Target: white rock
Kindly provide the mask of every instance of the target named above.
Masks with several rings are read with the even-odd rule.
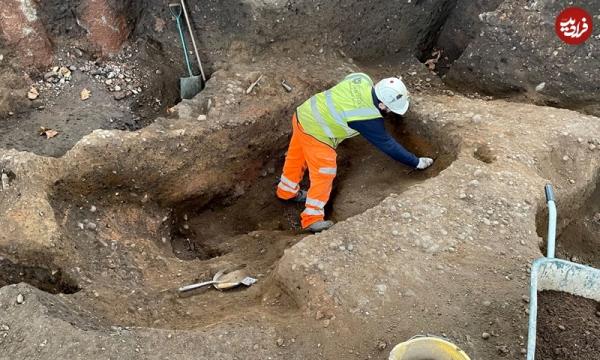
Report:
[[[539,84],[538,84],[535,89],[538,93],[539,92],[543,91],[546,85],[546,84],[547,83],[543,82]]]
[[[85,226],[87,229],[92,230],[96,230],[97,226],[96,224],[92,222],[88,222]]]
[[[10,185],[9,183],[9,179],[7,174],[3,173],[2,174],[0,178],[1,178],[1,183],[2,189],[3,191],[8,189]]]
[[[24,302],[24,298],[22,294],[18,294],[16,300],[17,304],[22,304]]]

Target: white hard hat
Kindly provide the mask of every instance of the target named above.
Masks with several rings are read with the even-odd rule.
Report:
[[[401,79],[393,77],[394,78],[387,78],[380,81],[375,85],[375,93],[378,99],[393,112],[400,115],[404,115],[407,111],[409,106],[409,93],[405,85]]]

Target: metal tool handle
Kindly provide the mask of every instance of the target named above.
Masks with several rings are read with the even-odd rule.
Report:
[[[210,280],[212,281],[208,281],[200,283],[193,284],[182,287],[181,287],[177,290],[180,292],[185,292],[193,290],[206,286],[215,284],[219,282],[220,281]]]
[[[545,187],[546,200],[549,201],[553,201],[555,200],[554,197],[553,189],[551,184],[547,184]]]
[[[202,79],[205,84],[206,80],[205,74],[204,72],[195,39],[192,26],[189,17],[187,9],[184,0],[181,0],[181,5],[183,9],[183,14],[185,18],[188,28],[194,49],[195,53],[198,63],[202,78]]]
[[[555,206],[553,189],[551,184],[546,184],[545,188],[548,210],[548,223],[547,246],[547,258],[554,258],[555,256],[556,225],[557,217],[556,204]]]
[[[181,22],[182,8],[179,4],[169,4],[169,9],[171,13],[175,18],[177,23],[177,26],[181,41],[185,59],[187,67],[190,77],[194,76],[192,70],[191,63],[189,57],[188,51],[183,32],[183,27]],[[174,11],[175,6],[178,8],[178,12],[176,14]]]

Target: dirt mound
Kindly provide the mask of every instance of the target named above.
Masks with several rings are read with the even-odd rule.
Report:
[[[600,62],[598,29],[594,29],[594,34],[582,46],[571,46],[562,42],[554,32],[555,17],[566,7],[564,3],[544,0],[525,4],[520,1],[507,0],[503,2],[496,11],[481,13],[480,18],[484,25],[479,36],[468,46],[461,57],[452,66],[445,79],[449,84],[467,92],[478,91],[494,96],[507,97],[548,105],[575,109],[596,115],[600,114],[596,99],[600,96],[597,85],[600,80],[600,74],[594,70],[600,68]],[[600,1],[594,0],[586,3],[584,7],[594,15],[600,5]]]

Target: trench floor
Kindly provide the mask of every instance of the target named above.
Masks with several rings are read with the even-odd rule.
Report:
[[[181,329],[203,328],[218,323],[268,317],[272,323],[290,323],[301,316],[292,300],[272,276],[273,271],[285,250],[308,236],[299,228],[299,216],[303,205],[280,201],[275,196],[275,189],[283,163],[283,149],[279,161],[266,165],[261,177],[244,189],[233,183],[230,195],[198,208],[186,204],[186,210],[174,209],[169,221],[164,220],[160,207],[144,202],[142,194],[112,192],[91,198],[54,199],[56,218],[77,248],[75,275],[79,280],[80,291],[68,296],[77,306],[94,316],[99,326],[113,325]],[[436,163],[427,171],[414,171],[388,157],[361,138],[348,139],[338,150],[338,173],[330,202],[326,208],[326,217],[339,222],[372,208],[391,193],[399,194],[411,186],[436,175],[453,161],[453,155],[440,153],[424,139],[408,133],[403,126],[397,124],[389,129],[404,146],[418,155],[436,158]],[[254,286],[223,292],[209,287],[181,297],[175,290],[181,286],[210,279],[217,271],[242,269],[259,280]],[[95,225],[89,230],[90,221]]]

